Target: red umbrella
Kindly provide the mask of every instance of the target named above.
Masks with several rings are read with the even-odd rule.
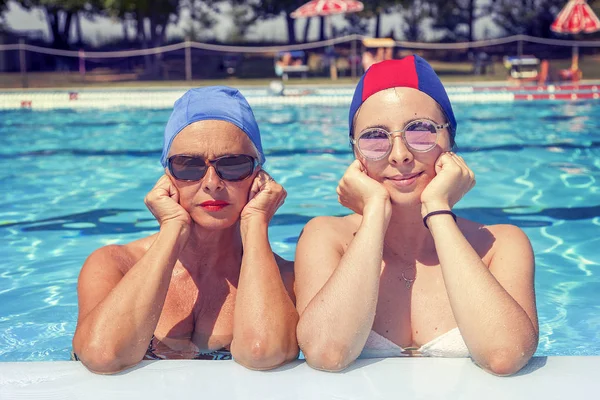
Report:
[[[308,18],[318,16],[325,16],[358,12],[362,11],[364,7],[362,2],[355,0],[311,0],[294,11],[289,15],[293,18]],[[330,67],[332,79],[337,79],[337,69],[335,66],[335,60],[330,60],[331,64]],[[353,63],[352,76],[353,78],[356,74],[354,65]],[[356,59],[355,48],[353,45],[353,59]]]
[[[300,18],[305,17],[305,18],[317,16],[323,16],[359,12],[363,10],[364,6],[362,2],[355,0],[312,0],[300,7],[289,15],[293,18]]]
[[[551,26],[551,30],[560,33],[565,33],[576,34],[581,32],[592,33],[600,30],[600,21],[588,4],[587,5],[586,0],[570,0],[564,8],[559,14]]]
[[[564,33],[577,34],[583,32],[588,33],[592,33],[600,30],[600,20],[586,2],[586,0],[570,0],[557,17],[551,26],[551,30],[560,33]],[[573,46],[573,59],[571,69],[575,70],[578,69],[578,46]]]

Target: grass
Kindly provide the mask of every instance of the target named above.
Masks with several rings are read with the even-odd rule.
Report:
[[[29,89],[54,88],[93,88],[112,89],[135,88],[184,88],[209,85],[248,86],[266,86],[272,81],[278,79],[274,77],[257,79],[242,79],[238,78],[197,80],[188,81],[182,80],[138,80],[134,74],[100,73],[90,73],[83,79],[78,72],[49,72],[45,73],[27,73],[27,85]],[[472,75],[472,63],[447,63],[433,61],[432,65],[444,83],[506,82],[507,72],[501,62],[495,63],[486,75]],[[285,85],[320,85],[353,86],[358,80],[343,76],[334,81],[326,77],[290,78]],[[579,63],[585,80],[600,80],[600,57],[587,57]],[[22,90],[23,86],[23,78],[20,73],[0,73],[0,88]],[[550,62],[551,69],[556,70],[570,67],[571,60],[554,60]]]

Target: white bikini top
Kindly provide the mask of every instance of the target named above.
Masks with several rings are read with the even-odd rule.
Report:
[[[469,357],[469,351],[458,328],[455,328],[447,332],[416,349],[412,348],[403,348],[383,336],[372,330],[369,335],[363,350],[359,358],[374,358],[391,357],[414,356],[437,357],[453,357],[460,358]]]

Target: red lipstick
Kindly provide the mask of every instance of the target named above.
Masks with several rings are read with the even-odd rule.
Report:
[[[224,201],[216,200],[209,200],[200,204],[200,206],[204,208],[207,211],[219,211],[229,205],[229,203]]]

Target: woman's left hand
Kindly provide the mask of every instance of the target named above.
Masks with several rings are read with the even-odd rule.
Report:
[[[473,172],[466,164],[463,158],[451,152],[444,152],[436,161],[435,167],[436,175],[421,194],[422,214],[424,215],[430,212],[440,210],[450,210],[475,184],[475,177]]]
[[[277,210],[284,202],[287,194],[284,188],[279,184],[267,173],[262,169],[255,177],[250,190],[248,202],[242,211],[240,217],[242,221],[246,220],[250,218],[259,217],[264,218],[265,222],[269,222]]]

